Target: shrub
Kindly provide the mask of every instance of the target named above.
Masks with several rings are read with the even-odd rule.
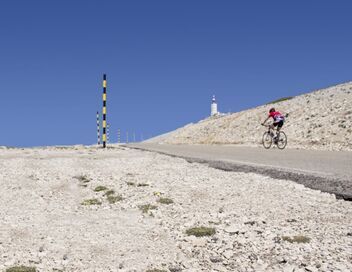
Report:
[[[104,191],[108,190],[108,188],[104,186],[98,186],[93,190],[96,192]]]
[[[107,199],[110,204],[113,204],[119,201],[123,200],[124,199],[120,196],[109,195],[108,194]]]
[[[110,196],[115,194],[115,191],[113,190],[110,190],[106,191],[104,195],[106,196]]]
[[[81,176],[75,176],[74,178],[78,179],[79,181],[84,183],[88,183],[92,180],[91,179],[84,175],[79,175]]]
[[[186,229],[186,234],[190,236],[192,235],[197,237],[210,236],[214,235],[216,231],[215,232],[215,228],[206,227],[200,226],[202,227],[197,227],[191,228],[187,230]]]
[[[285,97],[277,99],[267,103],[267,106],[269,104],[273,104],[288,100],[292,99],[294,97],[289,96],[291,97]]]
[[[139,207],[140,211],[141,209],[143,213],[147,213],[149,210],[153,210],[157,209],[157,206],[149,204],[144,204],[146,205],[140,205]]]
[[[139,183],[138,182],[137,187],[145,187],[150,185],[146,183],[145,183]]]
[[[14,267],[13,267],[6,269],[6,272],[36,272],[36,268],[34,267],[18,266]]]
[[[300,236],[295,236],[291,237],[287,236],[282,236],[282,240],[287,241],[291,243],[308,243],[310,242],[310,238],[302,235],[298,235]]]
[[[166,205],[171,204],[175,202],[171,199],[169,198],[159,198],[158,202],[162,204],[168,204]]]
[[[94,199],[87,199],[82,202],[81,205],[86,205],[84,206],[93,205],[101,205],[102,203],[100,200],[96,199],[92,198]]]

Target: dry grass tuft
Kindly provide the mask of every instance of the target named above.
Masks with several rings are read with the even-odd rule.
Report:
[[[92,180],[85,175],[80,175],[78,176],[73,177],[81,182],[86,183],[88,183]]]
[[[150,185],[146,183],[145,183],[139,183],[138,182],[137,187],[145,187]]]
[[[18,266],[16,266],[14,267],[8,268],[7,268],[5,272],[35,272],[37,271],[35,267]]]
[[[124,199],[120,196],[109,195],[108,194],[107,199],[110,204],[113,204],[119,201],[123,200]]]
[[[197,237],[210,236],[214,235],[216,233],[215,228],[200,226],[202,227],[197,227],[191,228],[187,230],[186,229],[186,234],[190,236],[192,235]]]
[[[290,236],[282,236],[282,240],[287,241],[291,243],[309,243],[311,239],[308,237],[301,235],[297,235],[299,236],[288,237]]]
[[[294,97],[282,97],[284,98],[280,98],[278,99],[267,103],[267,106],[269,104],[273,104],[288,100],[292,99]]]
[[[108,188],[104,186],[98,186],[93,190],[96,192],[104,191],[108,190]]]
[[[168,198],[167,198],[162,197],[158,199],[158,202],[162,204],[167,204],[167,205],[175,203],[174,202],[172,199]]]
[[[113,190],[110,190],[106,191],[104,195],[106,196],[110,196],[115,194],[115,191]]]
[[[148,213],[148,211],[157,209],[157,206],[150,204],[146,204],[144,205],[140,205],[139,208],[143,213]]]
[[[82,202],[81,205],[87,206],[92,205],[100,205],[103,203],[99,200],[94,198],[92,199],[87,199]]]

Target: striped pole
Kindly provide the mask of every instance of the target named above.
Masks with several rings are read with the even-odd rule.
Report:
[[[118,139],[118,143],[120,143],[120,129],[118,129],[117,134]]]
[[[100,144],[100,119],[99,112],[97,112],[97,143],[99,147]]]
[[[108,122],[107,127],[107,144],[109,144],[110,140],[110,125]]]
[[[106,148],[106,139],[107,141],[106,132],[106,125],[107,127],[106,118],[107,111],[106,108],[106,98],[107,100],[106,88],[107,84],[106,79],[106,74],[104,74],[103,77],[103,113],[102,111],[103,119],[102,125],[103,129],[103,134],[102,138],[103,142],[103,148]]]

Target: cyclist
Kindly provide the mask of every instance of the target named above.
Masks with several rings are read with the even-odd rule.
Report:
[[[273,138],[275,142],[277,142],[279,134],[280,129],[281,129],[284,124],[285,118],[280,112],[275,110],[275,108],[271,108],[269,111],[269,115],[262,124],[263,126],[267,121],[268,119],[273,118],[273,124],[270,126],[273,128],[277,127],[277,133],[275,137]]]

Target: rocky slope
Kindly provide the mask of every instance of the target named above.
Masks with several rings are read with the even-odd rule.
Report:
[[[294,98],[271,104],[264,105],[259,107],[223,116],[211,117],[194,124],[190,124],[174,131],[154,138],[149,140],[149,142],[159,143],[182,144],[221,144],[260,145],[265,128],[260,125],[267,115],[268,109],[274,107],[281,112],[290,114],[283,129],[288,137],[288,147],[297,148],[331,150],[352,150],[352,82],[335,86],[294,97]]]
[[[352,271],[352,202],[336,200],[335,196],[310,189],[290,181],[273,179],[256,174],[222,171],[197,163],[189,163],[182,159],[146,152],[116,148],[102,149],[78,147],[63,148],[12,149],[0,150],[0,214],[1,218],[0,237],[0,271],[20,266],[32,267],[32,270],[10,270],[15,271],[32,271],[123,272],[151,272],[268,271]],[[210,229],[202,232],[189,230],[202,226]],[[207,234],[201,238],[193,235]]]

